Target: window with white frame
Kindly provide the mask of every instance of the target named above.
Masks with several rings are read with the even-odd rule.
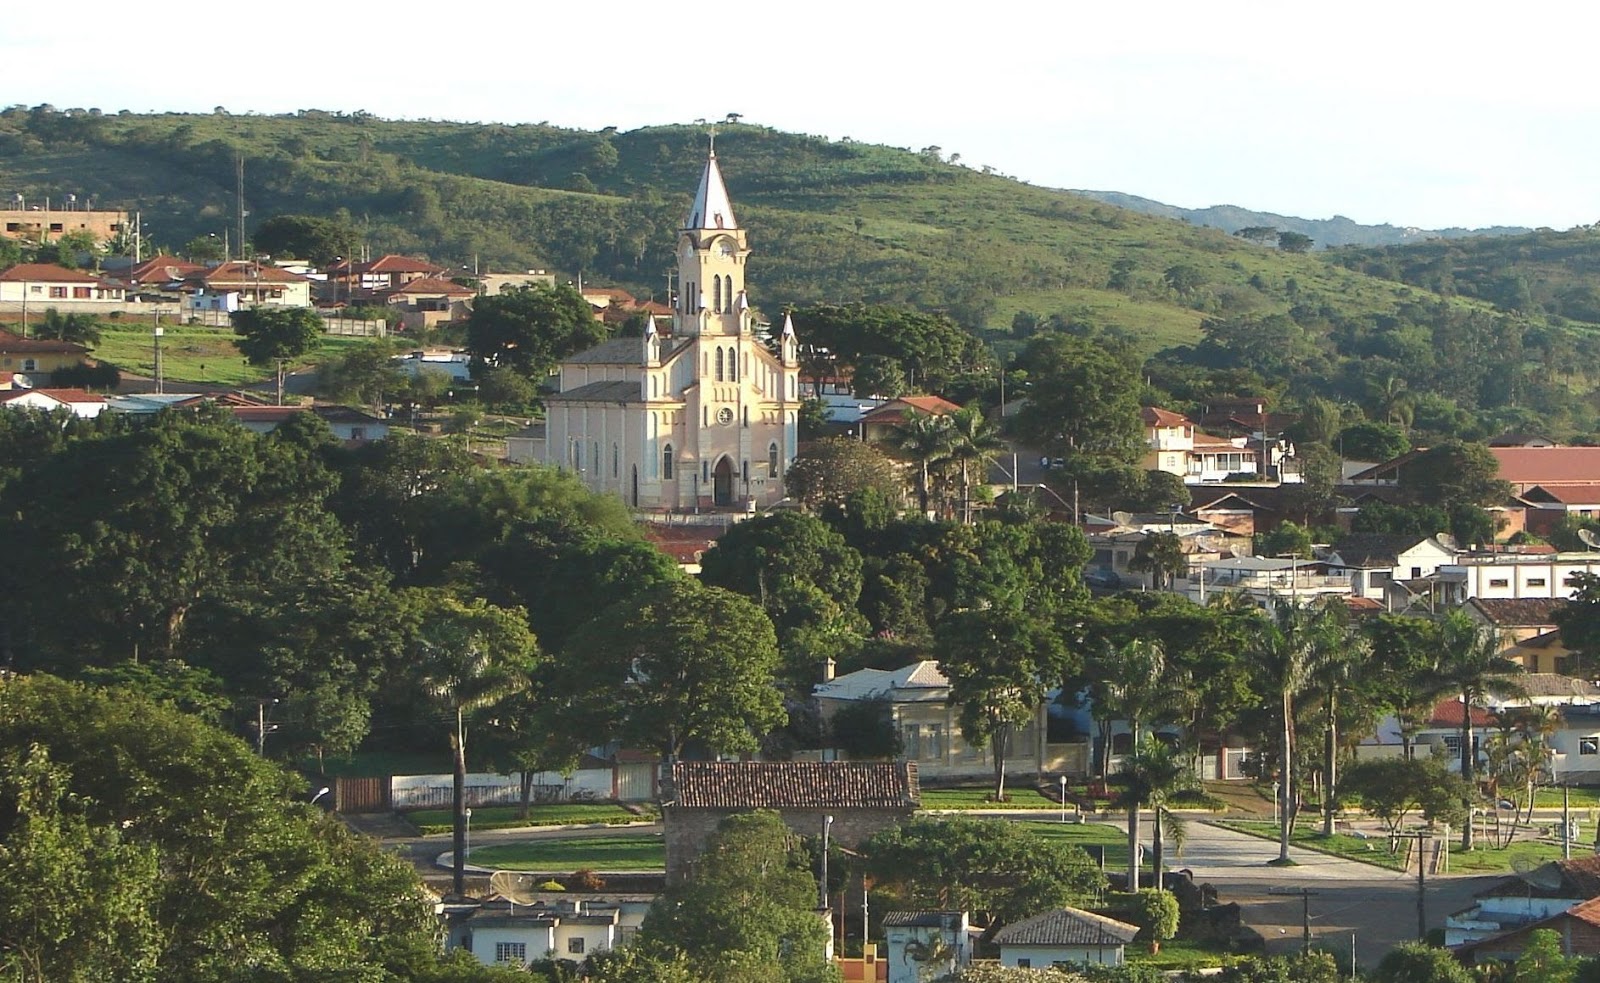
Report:
[[[567,953],[579,955],[584,954],[585,950],[586,941],[582,936],[569,938],[567,942]]]
[[[513,963],[526,964],[527,960],[526,952],[527,947],[525,942],[496,942],[495,947],[495,963]]]
[[[1595,755],[1600,754],[1600,736],[1589,736],[1579,738],[1579,755]]]

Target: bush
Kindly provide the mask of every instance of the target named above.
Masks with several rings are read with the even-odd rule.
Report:
[[[1179,905],[1173,893],[1165,889],[1141,889],[1134,900],[1137,920],[1141,927],[1141,938],[1156,941],[1171,939],[1176,935],[1179,921]]]
[[[102,362],[94,365],[83,364],[57,370],[51,374],[52,385],[59,387],[107,391],[117,388],[121,381],[120,370],[114,365]]]

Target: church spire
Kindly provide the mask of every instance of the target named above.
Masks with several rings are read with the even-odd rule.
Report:
[[[708,155],[708,159],[684,228],[690,230],[737,229],[737,224],[713,148]]]

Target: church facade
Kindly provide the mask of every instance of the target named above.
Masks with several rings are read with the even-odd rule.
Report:
[[[653,318],[642,338],[616,338],[560,363],[559,392],[546,396],[547,416],[542,461],[578,474],[592,491],[620,496],[631,508],[668,510],[765,507],[783,498],[783,479],[797,450],[799,401],[797,341],[787,318],[776,355],[755,334],[745,275],[749,249],[745,231],[737,224],[713,149],[677,243],[678,293],[669,332],[663,334]]]

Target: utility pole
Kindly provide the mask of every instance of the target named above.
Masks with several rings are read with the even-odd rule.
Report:
[[[1319,891],[1303,888],[1268,888],[1268,894],[1275,895],[1298,896],[1302,899],[1302,952],[1309,952],[1312,944],[1311,925],[1311,919],[1309,911],[1309,900],[1311,896],[1318,895]]]
[[[1418,922],[1417,937],[1419,941],[1425,941],[1427,936],[1426,889],[1426,846],[1429,833],[1420,830],[1412,835],[1416,837],[1417,843],[1416,853],[1418,862],[1417,879],[1417,914]]]
[[[164,394],[163,370],[161,340],[164,333],[159,321],[160,312],[158,307],[153,312],[154,373],[156,394]]]

